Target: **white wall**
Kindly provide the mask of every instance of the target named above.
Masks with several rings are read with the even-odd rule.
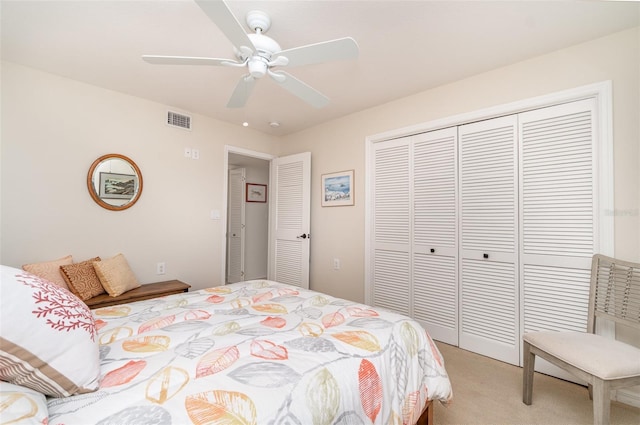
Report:
[[[612,80],[613,86],[615,189],[615,221],[614,250],[619,258],[640,261],[640,70],[640,28],[635,28],[446,85],[332,121],[284,138],[280,148],[280,155],[309,150],[312,154],[312,239],[311,288],[334,295],[358,301],[364,301],[364,215],[365,137],[438,119],[547,94],[601,81]],[[321,208],[320,203],[320,174],[355,169],[355,207]],[[332,258],[341,258],[341,270],[335,271],[332,267]]]
[[[176,278],[190,284],[196,289],[220,284],[223,230],[222,221],[209,219],[211,210],[222,210],[224,144],[275,154],[277,139],[253,130],[194,115],[192,132],[165,126],[167,106],[81,83],[3,61],[1,70],[2,98],[0,193],[0,260],[2,264],[18,267],[25,263],[49,260],[72,254],[76,262],[98,255],[107,258],[122,251],[140,282],[145,283]],[[106,153],[119,153],[134,159],[143,174],[144,188],[138,203],[129,210],[113,212],[100,207],[91,199],[86,186],[88,168],[96,158]],[[184,157],[184,147],[200,149],[200,160],[192,160]],[[166,275],[156,275],[156,264],[159,260],[166,262]]]
[[[267,203],[246,202],[245,217],[246,224],[245,233],[246,237],[245,252],[245,276],[247,280],[258,279],[267,277],[267,272],[269,216],[269,163],[265,161],[263,167],[253,166],[248,166],[246,170],[246,183],[267,184]]]

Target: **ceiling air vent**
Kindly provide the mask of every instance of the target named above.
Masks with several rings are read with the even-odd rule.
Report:
[[[170,111],[168,111],[167,116],[167,124],[171,126],[189,130],[191,130],[191,116],[185,115]]]

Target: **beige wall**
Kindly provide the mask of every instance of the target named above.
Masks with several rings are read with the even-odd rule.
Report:
[[[73,254],[77,262],[96,255],[107,257],[123,251],[142,283],[178,277],[198,288],[220,283],[223,232],[222,222],[209,219],[210,210],[222,210],[223,156],[225,144],[276,155],[312,151],[311,288],[358,301],[364,301],[364,215],[365,138],[370,135],[605,80],[613,80],[615,192],[615,249],[620,258],[640,260],[640,62],[640,30],[636,28],[483,74],[338,119],[281,139],[197,115],[193,119],[193,132],[176,129],[164,125],[166,106],[7,63],[2,64],[2,86],[0,263],[14,266]],[[134,159],[143,172],[145,186],[138,206],[122,212],[110,212],[95,205],[87,193],[85,178],[93,159],[110,152],[122,153]],[[320,174],[355,169],[355,207],[320,207]],[[200,161],[183,158],[184,146],[200,149]],[[157,276],[154,269],[157,261],[166,261],[167,275]],[[333,258],[341,259],[341,270],[333,270]]]
[[[615,195],[615,254],[621,258],[640,261],[640,123],[640,29],[636,28],[459,81],[332,121],[284,138],[279,153],[286,154],[308,150],[312,152],[312,239],[311,288],[357,301],[364,301],[365,137],[455,115],[607,80],[613,81]],[[320,206],[320,174],[355,169],[356,206],[352,207],[324,208]],[[340,258],[342,267],[338,272],[332,269],[332,258]]]
[[[209,219],[212,209],[222,212],[224,144],[275,154],[277,138],[194,114],[192,132],[165,126],[167,106],[81,83],[3,61],[1,79],[2,87],[0,257],[1,264],[19,267],[24,263],[55,259],[71,253],[77,262],[97,255],[107,258],[121,252],[125,255],[139,280],[144,283],[179,278],[197,289],[220,284],[223,230],[222,221]],[[106,153],[120,153],[133,159],[141,170],[144,180],[143,193],[135,207],[121,212],[108,211],[95,204],[87,191],[86,178],[89,167],[96,158]],[[192,160],[184,157],[184,147],[200,149],[200,160]],[[159,260],[166,262],[166,275],[156,275],[156,264]]]

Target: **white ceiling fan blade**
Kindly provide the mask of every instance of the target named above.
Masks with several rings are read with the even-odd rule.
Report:
[[[225,59],[202,57],[169,56],[143,55],[141,59],[151,64],[176,65],[206,65],[211,66],[234,65],[238,63],[229,59]]]
[[[232,95],[227,104],[227,108],[239,108],[243,107],[246,103],[252,91],[255,84],[255,79],[249,74],[245,74],[247,75],[242,76],[240,80],[236,86]]]
[[[276,82],[288,91],[316,108],[321,108],[329,104],[329,99],[324,95],[300,80],[283,71],[278,71],[273,74],[285,76],[286,78],[281,81],[277,81],[280,79],[273,78]]]
[[[285,56],[289,61],[289,67],[306,65],[338,60],[353,59],[357,57],[359,53],[359,48],[355,40],[350,37],[344,38],[308,45],[298,47],[281,51],[276,54],[278,56]]]
[[[220,0],[210,1],[212,0],[196,0],[197,4],[205,13],[219,28],[239,51],[243,46],[248,47],[253,51],[255,48],[241,24],[232,13],[225,2]]]

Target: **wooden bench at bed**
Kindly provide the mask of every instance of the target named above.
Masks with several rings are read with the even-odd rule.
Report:
[[[178,280],[170,280],[156,283],[144,284],[139,287],[124,293],[116,297],[112,297],[107,294],[102,294],[84,301],[90,309],[96,309],[119,304],[155,298],[178,293],[187,292],[191,286]]]
[[[434,408],[433,401],[428,401],[426,407],[424,411],[416,423],[416,425],[434,425]]]

